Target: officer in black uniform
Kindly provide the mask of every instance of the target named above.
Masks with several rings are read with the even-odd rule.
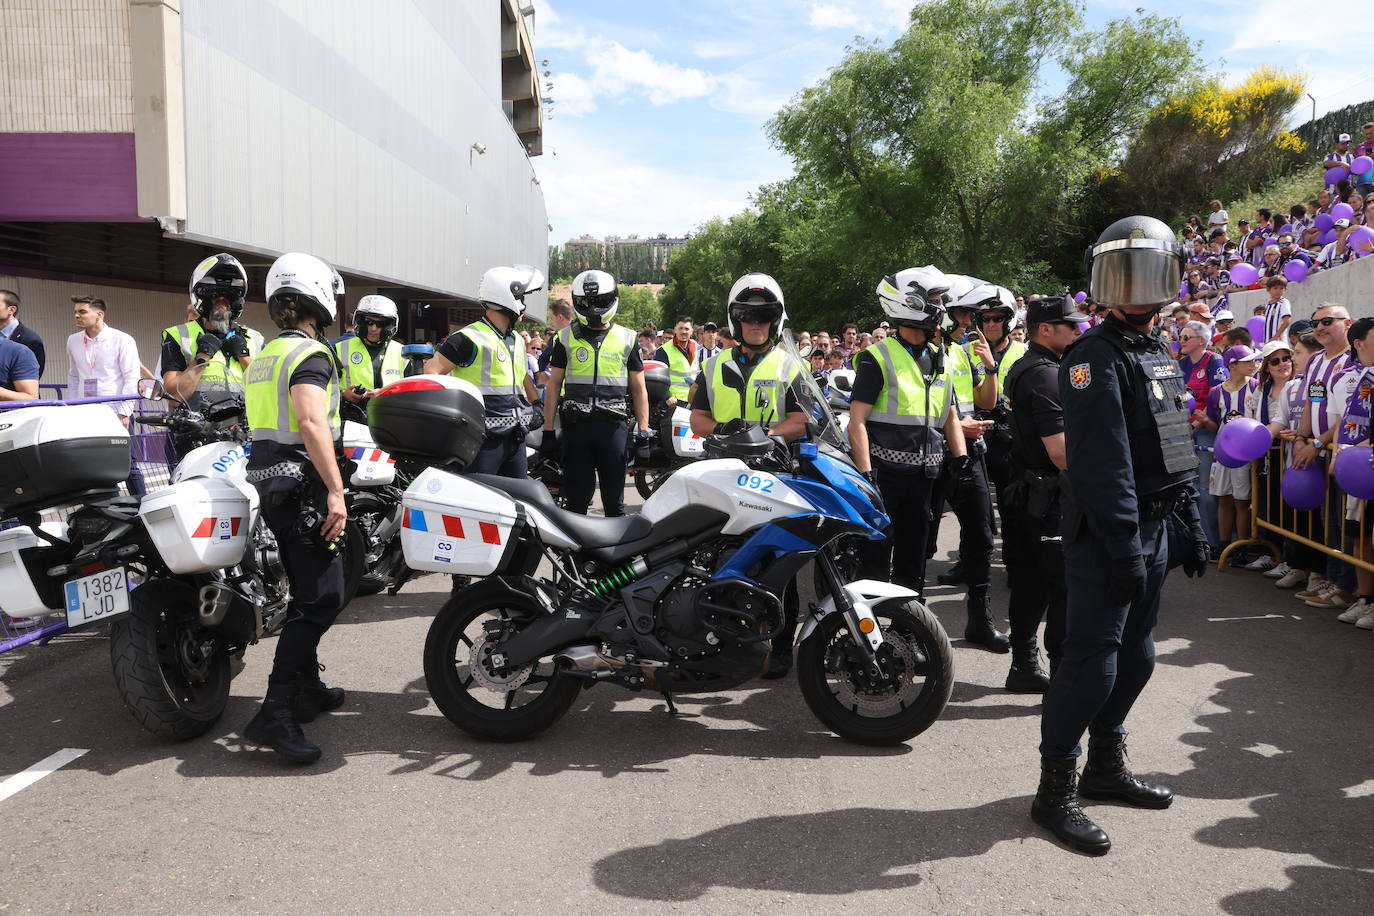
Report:
[[[1042,619],[1046,621],[1045,643],[1053,673],[1060,657],[1066,604],[1063,556],[1060,533],[1059,473],[1065,468],[1064,417],[1058,386],[1058,373],[1061,356],[1078,334],[1077,321],[1087,320],[1067,297],[1048,297],[1029,304],[1027,314],[1028,350],[1008,372],[1006,397],[1010,407],[1009,479],[1003,494],[1004,552],[1011,588],[1009,611],[1012,661],[1005,688],[1014,693],[1045,693],[1050,683],[1038,660],[1037,630]]]
[[[1063,533],[1068,601],[1063,655],[1045,698],[1042,718],[1041,777],[1031,816],[1076,850],[1100,856],[1111,848],[1107,835],[1083,813],[1078,798],[1113,800],[1141,807],[1164,808],[1172,802],[1171,790],[1139,781],[1126,767],[1124,721],[1154,669],[1155,653],[1151,632],[1157,619],[1161,589],[1168,564],[1166,519],[1176,511],[1186,519],[1193,544],[1182,565],[1189,576],[1201,575],[1211,557],[1196,506],[1196,456],[1192,447],[1183,379],[1166,343],[1153,326],[1160,309],[1177,295],[1185,256],[1171,229],[1158,219],[1134,215],[1111,224],[1088,252],[1092,297],[1108,309],[1108,318],[1081,337],[1064,353],[1059,378],[1065,420],[1066,480]],[[1089,732],[1088,759],[1080,782],[1076,767],[1083,731]]]

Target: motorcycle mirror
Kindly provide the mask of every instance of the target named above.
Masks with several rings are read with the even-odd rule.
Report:
[[[141,378],[137,384],[137,390],[140,397],[144,399],[156,401],[166,399],[166,392],[161,382],[157,380],[149,378]]]

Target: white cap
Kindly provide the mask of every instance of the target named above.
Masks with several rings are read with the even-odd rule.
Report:
[[[1217,312],[1214,316],[1214,321],[1219,322],[1229,320],[1234,320],[1234,315],[1230,310],[1224,309]]]
[[[1338,142],[1351,142],[1351,135],[1347,133],[1343,133],[1338,136]]]

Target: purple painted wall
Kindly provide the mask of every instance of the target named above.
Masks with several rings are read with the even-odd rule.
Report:
[[[137,221],[135,146],[133,133],[0,133],[0,221]]]

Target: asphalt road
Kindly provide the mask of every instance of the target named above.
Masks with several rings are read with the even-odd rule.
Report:
[[[792,680],[679,702],[690,718],[670,719],[661,699],[601,686],[583,694],[568,717],[536,742],[501,746],[471,741],[439,715],[424,687],[420,652],[431,616],[446,596],[447,580],[423,578],[397,596],[363,599],[350,606],[321,648],[329,680],[350,690],[346,708],[307,727],[326,752],[320,764],[299,770],[238,742],[265,684],[272,644],[252,648],[220,725],[204,738],[169,746],[140,731],[113,693],[105,638],[83,634],[0,656],[0,780],[63,748],[88,748],[87,754],[0,803],[0,913],[503,913],[673,910],[753,914],[771,909],[876,913],[1367,913],[1374,896],[1374,635],[1334,621],[1334,613],[1306,608],[1253,573],[1227,572],[1200,581],[1171,578],[1158,631],[1159,666],[1130,723],[1133,766],[1175,788],[1179,799],[1165,813],[1102,805],[1090,809],[1116,843],[1112,854],[1095,860],[1065,851],[1030,822],[1028,811],[1037,776],[1038,700],[1001,691],[1007,660],[955,642],[958,685],[942,720],[904,748],[873,751],[825,733],[807,710]],[[963,633],[962,594],[936,586],[931,605],[953,635]],[[947,518],[938,571],[956,533]]]

